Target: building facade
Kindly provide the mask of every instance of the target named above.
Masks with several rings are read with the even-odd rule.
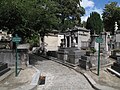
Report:
[[[68,47],[72,47],[73,45],[71,44],[76,43],[76,45],[78,48],[79,49],[85,49],[89,47],[90,33],[90,31],[84,28],[75,26],[73,29],[68,29],[66,33],[65,34],[65,46]]]

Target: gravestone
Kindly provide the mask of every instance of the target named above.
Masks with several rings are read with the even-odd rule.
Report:
[[[120,73],[120,55],[117,56],[117,61],[113,63],[113,66],[112,64],[111,68]]]
[[[24,65],[28,66],[29,64],[29,52],[28,54],[30,46],[29,44],[19,44],[17,47],[19,53],[19,57],[21,58],[19,58],[21,62],[22,67],[26,67]]]
[[[81,56],[80,60],[79,58],[79,63],[80,67],[81,67],[87,70],[91,67],[90,57],[86,56]]]
[[[115,37],[114,35],[115,39],[115,49],[118,49],[119,51],[120,45],[120,38],[119,40],[120,36],[120,31],[118,30],[118,26],[116,21],[115,24]],[[113,55],[117,57],[117,61],[115,62],[114,63],[111,67],[111,68],[120,73],[120,52],[118,51],[117,53],[115,50],[115,54],[117,55]]]
[[[74,33],[71,35],[73,39],[72,44],[71,42],[72,47],[68,49],[68,60],[66,60],[70,63],[77,65],[79,65],[80,51],[80,49],[78,49],[78,45],[77,45]]]
[[[8,68],[8,64],[6,63],[4,63],[0,62],[0,76],[1,76],[10,70],[10,68]]]
[[[68,62],[69,62],[73,64],[78,65],[79,64],[79,60],[81,53],[80,54],[80,49],[79,49],[76,47],[73,47],[69,48],[68,58]]]
[[[99,36],[95,34],[91,36],[90,47],[91,48],[95,48],[98,52],[98,43],[96,42],[96,38]]]
[[[59,48],[57,53],[58,55],[58,59],[64,61],[62,62],[66,62],[68,58],[68,53],[67,48],[66,48],[60,47],[62,48]]]

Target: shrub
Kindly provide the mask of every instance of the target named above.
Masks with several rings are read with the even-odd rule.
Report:
[[[93,54],[97,51],[96,50],[95,48],[90,48],[90,50]]]
[[[120,52],[120,49],[113,49],[114,52]]]

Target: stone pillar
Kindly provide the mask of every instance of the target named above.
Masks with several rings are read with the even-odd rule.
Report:
[[[65,42],[64,40],[65,44],[65,47],[67,47],[67,37],[65,35]]]
[[[71,36],[69,36],[69,47],[71,47]]]

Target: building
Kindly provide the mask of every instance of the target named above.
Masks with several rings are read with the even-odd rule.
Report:
[[[12,34],[7,34],[7,31],[4,31],[0,30],[0,49],[10,49],[11,48],[11,44]]]
[[[44,37],[44,41],[46,50],[49,51],[57,51],[60,46],[61,40],[62,38],[63,40],[64,36],[63,34],[57,34],[59,33],[53,34],[55,33],[49,33],[48,35]],[[43,42],[41,41],[40,41],[41,43]]]
[[[65,34],[65,43],[66,47],[72,47],[73,45],[72,46],[73,42],[76,43],[76,44],[79,50],[80,49],[85,49],[89,47],[90,33],[90,31],[84,28],[75,26],[74,28],[70,29],[69,28]]]

